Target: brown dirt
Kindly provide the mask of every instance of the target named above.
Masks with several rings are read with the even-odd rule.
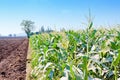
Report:
[[[25,80],[26,74],[26,65],[28,45],[28,39],[24,38],[10,38],[8,39],[0,39],[0,80]]]

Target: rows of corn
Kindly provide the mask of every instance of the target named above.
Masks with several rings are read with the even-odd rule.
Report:
[[[120,80],[120,35],[119,28],[113,29],[115,28],[109,29],[96,29],[92,28],[92,22],[86,30],[77,31],[69,30],[71,31],[61,32],[53,32],[48,34],[46,33],[31,36],[30,40],[30,44],[32,49],[32,60],[31,62],[32,70],[30,75],[32,80]]]

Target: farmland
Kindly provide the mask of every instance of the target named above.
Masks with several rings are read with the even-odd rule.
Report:
[[[120,0],[0,0],[0,80],[120,80]]]
[[[0,40],[0,80],[25,80],[26,74],[26,61],[27,53],[28,43],[28,39],[22,37],[16,38],[12,38],[8,37],[10,38],[6,37],[8,38],[4,37],[5,38],[1,37]]]
[[[31,59],[32,59],[30,64],[32,69],[29,76],[30,76],[31,80],[119,80],[120,78],[120,35],[119,28],[103,29],[96,29],[92,28],[92,22],[88,27],[88,28],[84,30],[76,31],[71,30],[62,32],[57,32],[45,33],[37,35],[34,35],[30,37],[30,46],[32,50],[31,55]]]
[[[74,31],[74,30],[63,31],[59,32],[55,31],[49,33],[45,33],[35,34],[31,36],[30,35],[29,41],[27,38],[21,37],[12,38],[8,37],[9,38],[1,37],[0,40],[0,80],[52,80],[119,80],[120,78],[120,36],[119,27],[107,29],[103,28],[102,29],[98,29],[92,28],[93,24],[91,23],[88,27],[87,29],[83,30]]]

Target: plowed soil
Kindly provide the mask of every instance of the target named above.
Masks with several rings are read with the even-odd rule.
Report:
[[[0,39],[0,80],[25,80],[26,74],[26,65],[28,45],[28,39],[26,38],[3,38],[5,39]]]

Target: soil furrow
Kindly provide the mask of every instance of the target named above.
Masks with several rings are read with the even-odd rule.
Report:
[[[26,61],[28,46],[28,39],[15,39],[15,42],[14,39],[10,39],[12,40],[7,40],[9,41],[5,40],[9,43],[8,44],[3,41],[2,42],[4,42],[4,46],[5,44],[8,48],[5,50],[9,49],[9,47],[11,47],[15,49],[11,49],[10,53],[9,50],[7,51],[3,51],[3,52],[7,52],[6,55],[1,55],[5,58],[0,62],[0,80],[25,80],[26,74]],[[0,49],[4,48],[2,47],[5,47],[0,45]],[[12,46],[8,45],[10,44],[14,44]],[[18,43],[21,43],[17,45],[14,45]],[[5,53],[1,53],[3,54]],[[1,42],[1,39],[0,41]]]

